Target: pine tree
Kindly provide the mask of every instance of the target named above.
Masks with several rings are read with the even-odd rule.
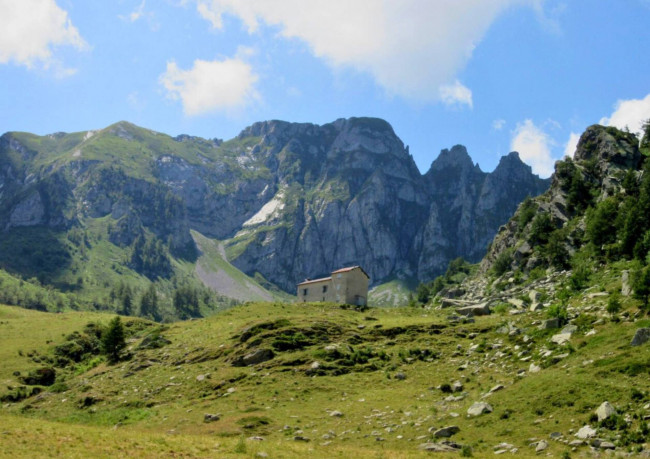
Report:
[[[130,287],[126,286],[123,291],[121,299],[122,303],[120,311],[120,314],[125,315],[132,315],[132,292]]]
[[[102,336],[101,345],[102,352],[107,356],[109,363],[115,363],[119,361],[121,352],[126,346],[124,331],[121,321],[119,317],[115,317],[109,324],[108,327]]]
[[[161,318],[159,313],[158,306],[158,302],[156,290],[153,282],[143,294],[140,300],[140,316],[156,321],[160,321]]]

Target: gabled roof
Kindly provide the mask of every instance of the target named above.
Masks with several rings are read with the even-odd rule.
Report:
[[[306,280],[296,285],[299,285],[297,286],[303,285],[321,282],[327,281],[331,281],[333,279],[330,277],[325,277],[327,278],[323,278],[311,280]]]
[[[355,269],[359,269],[368,279],[370,279],[369,275],[359,266],[351,266],[353,267],[348,267],[337,270],[332,272],[332,274],[342,273],[345,272],[349,272]]]
[[[369,275],[359,266],[354,266],[350,267],[342,268],[332,272],[332,275],[348,272],[358,269],[369,279],[370,279]],[[299,286],[303,285],[308,284],[332,280],[332,277],[323,278],[312,280],[308,279],[302,282],[297,284]]]

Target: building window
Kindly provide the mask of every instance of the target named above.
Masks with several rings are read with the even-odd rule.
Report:
[[[327,285],[324,285],[322,291],[324,293],[328,292],[327,291]]]
[[[303,290],[303,296],[307,296],[308,292],[308,289],[306,288],[304,289]]]

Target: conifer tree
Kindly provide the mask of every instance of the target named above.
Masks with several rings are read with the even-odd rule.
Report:
[[[119,316],[113,319],[109,324],[101,339],[101,350],[107,357],[109,363],[115,363],[119,361],[121,352],[126,346],[124,331],[124,329]]]

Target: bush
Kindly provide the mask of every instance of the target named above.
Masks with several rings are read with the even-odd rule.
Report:
[[[533,219],[529,240],[532,246],[547,244],[551,233],[555,230],[555,226],[552,221],[550,215],[547,213],[540,213]]]
[[[621,311],[620,293],[618,292],[612,292],[608,300],[608,303],[606,308],[607,312],[611,315],[614,315]]]
[[[505,250],[498,255],[494,263],[493,268],[494,272],[497,276],[501,276],[510,269],[512,261],[512,254],[510,250]]]
[[[634,272],[632,278],[632,287],[634,291],[634,297],[642,301],[644,309],[648,310],[648,301],[650,294],[650,266],[647,266]]]
[[[56,376],[56,372],[53,368],[46,367],[31,371],[28,375],[20,378],[23,383],[29,385],[35,385],[50,386],[55,383]]]
[[[568,315],[566,306],[561,304],[553,304],[547,309],[547,314],[549,318],[557,318],[559,321],[561,326],[568,322]]]
[[[520,231],[533,219],[537,211],[537,206],[533,200],[530,196],[527,196],[521,204],[519,208],[519,213],[517,221],[519,230]]]

